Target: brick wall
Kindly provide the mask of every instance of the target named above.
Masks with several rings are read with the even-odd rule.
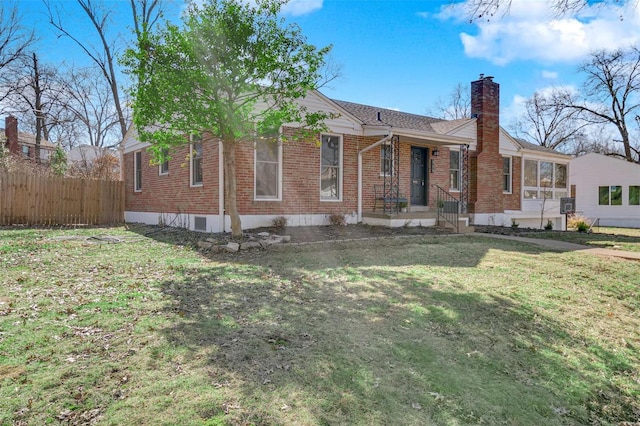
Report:
[[[504,202],[504,209],[509,210],[521,210],[521,191],[522,161],[521,157],[512,157],[512,194],[503,194]]]
[[[189,149],[188,145],[172,149],[170,155],[168,175],[159,175],[159,166],[150,164],[151,156],[146,150],[142,150],[142,191],[138,192],[134,191],[134,152],[124,154],[125,196],[125,211],[173,213],[218,214],[218,142],[205,138],[203,142],[203,185],[198,187],[190,187],[190,176]]]
[[[357,211],[357,152],[378,141],[381,137],[366,137],[343,134],[343,176],[341,201],[320,201],[320,135],[314,139],[288,142],[283,145],[282,201],[254,200],[254,148],[252,143],[236,144],[237,184],[237,202],[240,213],[246,215],[331,214],[347,214]],[[124,155],[126,211],[146,212],[210,214],[218,214],[218,143],[205,138],[203,148],[203,186],[190,188],[190,171],[187,145],[170,151],[169,175],[159,175],[159,166],[150,164],[150,154],[142,149],[142,191],[134,192],[134,152]],[[384,178],[380,173],[380,148],[377,147],[363,154],[363,211],[371,211],[374,207],[374,185],[383,185]],[[439,156],[433,158],[435,167],[432,174],[429,159],[427,163],[427,172],[429,205],[435,206],[436,193],[433,183],[448,189],[449,150],[441,148]],[[400,142],[400,163],[395,167],[400,167],[400,191],[409,198],[410,192],[410,178],[411,144]],[[433,147],[428,147],[430,154]]]
[[[503,212],[505,201],[502,188],[502,157],[499,152],[499,136],[500,132],[499,115],[499,85],[493,81],[491,77],[481,76],[480,79],[471,83],[471,114],[477,116],[477,147],[472,164],[475,177],[472,181],[473,186],[470,191],[472,195],[470,205],[470,213],[488,213]]]

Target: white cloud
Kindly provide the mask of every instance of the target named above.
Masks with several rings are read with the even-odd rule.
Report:
[[[308,14],[314,11],[321,9],[323,5],[323,0],[292,0],[286,4],[282,7],[282,11],[287,14],[294,16],[298,16]]]
[[[503,65],[516,60],[539,60],[555,63],[577,62],[594,50],[624,47],[640,42],[640,7],[618,6],[609,4],[608,6],[589,6],[573,16],[554,17],[549,6],[549,1],[513,0],[509,12],[503,16],[495,16],[489,21],[479,19],[473,22],[478,30],[477,34],[461,33],[460,37],[464,46],[465,54],[470,57],[487,59],[496,64]],[[441,19],[468,19],[468,4],[464,1],[444,10],[437,16]]]
[[[542,78],[547,79],[549,79],[553,80],[558,79],[558,72],[551,71],[547,70],[542,70],[541,74]]]

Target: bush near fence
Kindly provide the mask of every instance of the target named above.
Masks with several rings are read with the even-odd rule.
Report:
[[[122,181],[68,178],[0,170],[0,225],[24,224],[29,225],[99,225],[124,223],[124,189]]]

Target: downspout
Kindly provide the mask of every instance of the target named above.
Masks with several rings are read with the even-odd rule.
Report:
[[[389,134],[382,139],[365,148],[358,152],[358,171],[357,182],[358,188],[357,211],[357,221],[359,224],[362,220],[362,154],[388,141],[393,137],[393,133],[389,130]]]
[[[224,147],[221,139],[219,142],[219,177],[218,175],[219,183],[219,204],[218,208],[219,212],[219,222],[221,226],[221,232],[225,233],[226,229],[225,221],[224,200],[224,163],[223,159],[224,151]]]

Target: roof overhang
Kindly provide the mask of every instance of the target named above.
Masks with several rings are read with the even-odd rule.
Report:
[[[523,148],[521,147],[520,152],[530,157],[534,157],[537,159],[549,158],[560,159],[569,162],[572,158],[572,156],[567,154],[540,151]]]
[[[393,134],[401,137],[401,141],[408,142],[418,145],[461,145],[474,143],[473,139],[430,132],[412,129],[395,128],[390,126],[368,125],[363,125],[364,136],[378,136],[382,137],[386,135],[390,132],[393,132]]]

